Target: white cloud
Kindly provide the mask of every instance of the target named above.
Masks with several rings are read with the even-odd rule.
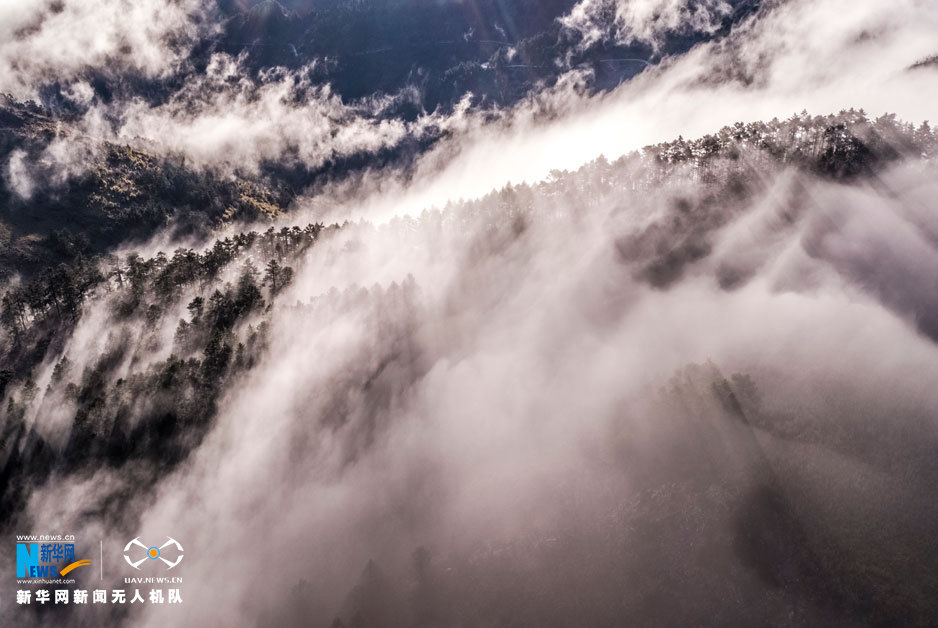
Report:
[[[31,197],[35,184],[29,170],[28,156],[25,151],[20,148],[11,152],[7,165],[6,176],[8,182],[11,188],[16,194],[22,198],[26,198]]]
[[[922,340],[910,323],[861,291],[852,270],[865,256],[847,245],[870,238],[866,228],[877,229],[880,257],[907,263],[895,250],[911,243],[935,253],[875,191],[804,181],[818,214],[782,233],[757,276],[735,292],[717,289],[708,261],[670,290],[651,290],[611,254],[616,234],[642,228],[642,191],[621,194],[619,213],[569,211],[578,194],[559,202],[568,210],[558,216],[550,205],[537,206],[524,234],[497,246],[504,216],[454,217],[443,230],[431,219],[398,221],[382,229],[362,229],[316,245],[286,301],[314,299],[309,308],[274,310],[271,356],[222,402],[218,426],[186,469],[165,481],[141,533],[153,536],[176,530],[200,550],[185,578],[211,583],[217,556],[236,546],[224,583],[202,587],[179,624],[197,626],[209,621],[250,626],[266,605],[282,608],[285,591],[301,578],[310,583],[314,613],[302,622],[328,624],[369,558],[385,566],[405,565],[415,545],[435,547],[443,562],[471,552],[484,565],[484,547],[509,547],[564,535],[589,539],[601,522],[620,515],[613,532],[629,540],[628,514],[646,485],[663,492],[671,469],[700,456],[702,485],[743,491],[756,460],[768,461],[784,483],[830,495],[840,510],[888,521],[890,508],[865,509],[891,490],[881,475],[822,446],[798,444],[796,459],[785,442],[745,426],[716,421],[704,411],[708,382],[667,382],[686,363],[713,360],[725,370],[748,370],[783,415],[796,403],[809,441],[856,429],[892,435],[894,422],[928,414],[938,400],[925,375],[938,365],[936,346]],[[690,386],[695,417],[682,425],[653,401],[663,388]],[[391,280],[415,275],[420,293],[392,298]],[[819,254],[804,244],[806,235],[822,223],[829,246]],[[718,572],[714,556],[734,551],[707,535],[707,569]],[[150,606],[139,620],[142,626],[162,625],[166,610]],[[742,213],[761,212],[778,202],[771,188]],[[780,285],[798,264],[798,275],[820,275],[816,283]],[[639,561],[615,565],[637,578],[651,567]],[[838,404],[875,406],[872,416],[858,416]],[[720,252],[731,255],[748,230],[742,228]],[[680,456],[668,448],[675,438],[693,443]],[[281,567],[273,572],[251,568],[264,560]],[[512,586],[486,573],[495,590]],[[666,211],[665,196],[652,201],[658,211]],[[668,558],[670,569],[693,557]],[[240,607],[223,604],[230,596],[244,601]]]
[[[598,41],[611,40],[626,44],[637,43],[648,44],[657,51],[666,35],[696,33],[713,34],[720,26],[723,20],[732,13],[732,6],[724,0],[583,0],[559,21],[566,27],[580,33],[583,38],[580,46],[587,47]]]
[[[6,165],[6,177],[13,191],[22,199],[30,198],[38,186],[47,190],[57,188],[74,176],[85,172],[94,162],[101,150],[101,146],[94,138],[73,133],[56,135],[40,150],[33,154],[21,149],[16,149],[11,152]]]
[[[208,27],[204,5],[200,0],[102,0],[91,2],[76,0],[0,0],[0,91],[11,93],[20,98],[34,98],[42,85],[54,82],[68,83],[92,69],[107,73],[116,70],[133,70],[152,77],[164,75],[186,59],[189,45],[200,30]]]
[[[164,104],[153,107],[140,100],[96,107],[86,115],[85,127],[96,128],[112,141],[148,143],[150,151],[182,153],[198,164],[234,167],[244,172],[255,172],[263,161],[300,163],[314,169],[331,160],[362,153],[373,153],[395,145],[407,136],[418,137],[432,127],[437,132],[452,127],[466,115],[467,102],[458,107],[452,117],[435,114],[424,115],[412,123],[382,115],[395,98],[407,98],[407,93],[347,104],[325,84],[314,83],[310,78],[310,65],[292,71],[277,67],[262,73],[257,80],[248,77],[242,65],[243,59],[220,53],[213,55],[204,75],[192,78]],[[102,130],[104,119],[117,119],[112,131]]]

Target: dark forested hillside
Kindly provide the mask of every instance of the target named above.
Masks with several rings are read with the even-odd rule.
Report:
[[[283,188],[274,189],[256,180],[220,175],[210,170],[188,167],[183,157],[161,157],[138,149],[87,138],[40,106],[6,98],[0,99],[0,159],[15,165],[0,182],[0,273],[6,282],[17,273],[30,277],[59,263],[79,263],[122,244],[149,239],[155,231],[167,227],[178,236],[206,236],[210,229],[226,223],[276,217],[289,205],[294,194]],[[61,152],[66,147],[75,154],[67,155],[64,174]]]
[[[10,342],[5,345],[1,386],[5,399],[4,446],[8,455],[5,467],[4,512],[15,512],[33,482],[43,482],[46,473],[78,473],[102,464],[120,467],[151,461],[170,466],[183,459],[211,424],[216,396],[244,370],[249,368],[263,355],[267,325],[262,314],[294,276],[290,264],[312,246],[323,230],[322,224],[308,227],[243,233],[217,242],[201,254],[185,248],[144,260],[137,255],[83,260],[77,265],[58,265],[25,285],[8,290],[3,297],[3,323]],[[41,440],[24,429],[24,417],[34,404],[64,403],[75,408],[68,446],[55,456]],[[111,328],[101,353],[81,362],[69,355],[64,342],[80,320],[89,297],[103,303]],[[42,395],[38,395],[31,371],[51,355],[59,354],[52,379]],[[181,312],[166,359],[153,362],[149,356],[160,351],[160,329]],[[130,364],[130,372],[114,381],[114,373]],[[14,451],[32,452],[25,461],[9,454]],[[7,388],[19,390],[17,395],[6,395]]]

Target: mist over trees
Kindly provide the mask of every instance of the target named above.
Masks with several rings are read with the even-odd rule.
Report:
[[[619,329],[633,303],[667,296],[704,280],[720,295],[738,295],[760,280],[774,250],[791,245],[825,261],[932,349],[937,336],[932,301],[899,295],[884,282],[855,279],[853,259],[825,249],[823,193],[849,204],[852,194],[895,194],[891,177],[907,168],[933,172],[938,138],[930,127],[853,111],[738,124],[694,140],[680,138],[610,161],[602,157],[573,172],[556,171],[543,183],[508,186],[480,198],[375,225],[368,222],[290,225],[290,212],[261,212],[274,226],[230,234],[203,245],[143,256],[128,247],[113,251],[80,223],[46,236],[53,264],[41,270],[13,259],[0,310],[2,493],[0,525],[7,532],[30,527],[30,495],[107,468],[120,478],[82,507],[115,531],[136,529],[143,510],[126,506],[121,494],[154,491],[165,476],[197,459],[225,404],[236,406],[240,387],[284,367],[296,378],[323,368],[285,426],[294,451],[318,452],[318,438],[330,439],[337,478],[366,464],[405,423],[423,382],[483,351],[458,333],[513,319],[509,305],[540,282],[546,264],[558,288],[581,273],[574,299],[546,300],[538,316],[562,316],[542,345],[564,356],[566,336],[586,345]],[[643,385],[638,399],[610,401],[608,438],[589,471],[558,470],[543,521],[534,516],[515,531],[450,544],[428,523],[424,539],[350,567],[356,576],[325,594],[312,576],[291,581],[276,603],[257,609],[256,625],[353,627],[465,625],[619,625],[623,622],[732,624],[927,625],[935,615],[938,581],[926,566],[938,557],[931,508],[910,494],[902,505],[923,510],[891,524],[880,510],[844,533],[841,520],[857,509],[858,494],[885,500],[882,486],[914,474],[912,493],[935,478],[929,398],[886,399],[902,416],[885,428],[880,407],[863,408],[862,394],[820,364],[808,407],[794,403],[786,365],[750,359],[755,371],[724,372],[721,363],[680,359],[667,380]],[[150,198],[164,199],[167,207],[218,206],[217,190],[244,190],[253,183],[217,180],[124,148],[107,146],[106,163],[113,164]],[[404,274],[387,283],[358,283],[418,251],[426,255],[427,272],[440,263],[449,277],[440,287]],[[316,352],[318,333],[349,324],[351,349]],[[831,473],[842,486],[822,509],[813,491]],[[280,363],[297,345],[308,346],[317,367]],[[455,330],[447,341],[433,335],[440,325]],[[732,239],[737,230],[753,235],[755,244]],[[787,466],[807,459],[801,477]],[[51,432],[40,417],[54,417],[58,428]],[[547,438],[531,426],[525,439]],[[930,222],[915,227],[933,239]],[[851,469],[839,476],[825,464]]]

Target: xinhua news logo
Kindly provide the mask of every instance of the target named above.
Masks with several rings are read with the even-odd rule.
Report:
[[[75,560],[75,543],[59,543],[17,543],[17,578],[36,578],[51,579],[63,577],[78,567],[86,566],[92,564],[89,559]]]

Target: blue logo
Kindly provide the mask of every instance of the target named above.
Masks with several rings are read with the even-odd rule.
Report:
[[[17,578],[57,578],[65,575],[78,567],[88,565],[92,561],[85,559],[74,562],[74,543],[17,543]],[[60,569],[62,563],[68,565]]]

